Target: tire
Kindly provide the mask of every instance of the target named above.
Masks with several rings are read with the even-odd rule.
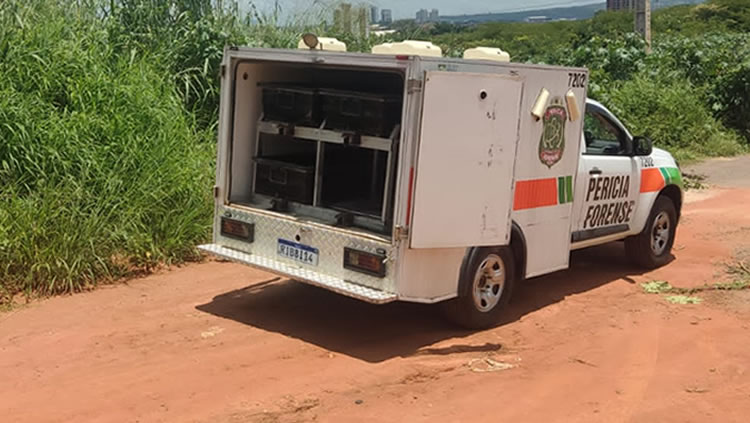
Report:
[[[658,196],[653,206],[643,230],[637,235],[625,239],[625,246],[628,257],[634,264],[647,269],[653,269],[667,264],[671,258],[671,252],[675,237],[677,221],[677,216],[675,206],[671,199],[665,196]]]
[[[512,250],[508,247],[483,247],[473,249],[465,260],[459,277],[458,290],[458,297],[441,304],[443,312],[449,320],[467,329],[483,329],[495,326],[499,323],[503,313],[509,302],[513,292],[515,277],[514,258]],[[493,280],[486,276],[494,270],[497,279]]]

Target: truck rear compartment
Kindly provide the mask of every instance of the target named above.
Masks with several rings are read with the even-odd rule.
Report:
[[[395,177],[404,93],[404,76],[401,72],[327,66],[322,64],[298,64],[248,61],[239,63],[235,72],[229,191],[229,203],[288,215],[299,219],[387,236],[391,235],[392,227]]]

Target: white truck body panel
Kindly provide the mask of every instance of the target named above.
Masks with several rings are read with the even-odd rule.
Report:
[[[573,213],[574,196],[569,187],[575,187],[580,154],[579,141],[583,125],[583,118],[573,121],[568,120],[564,128],[564,143],[557,162],[549,164],[554,157],[549,157],[546,163],[541,158],[540,145],[544,130],[543,122],[522,118],[520,122],[520,140],[515,167],[515,198],[512,218],[522,228],[528,250],[525,277],[532,277],[567,268],[569,264],[570,237]],[[562,101],[567,91],[572,90],[579,102],[579,110],[584,110],[586,94],[584,87],[569,87],[570,72],[559,72],[545,77],[527,78],[525,86],[525,97],[521,109],[527,111],[532,109],[537,95],[543,88],[550,92],[550,101]]]
[[[502,245],[509,243],[510,223],[510,211],[512,207],[513,168],[518,137],[518,122],[523,84],[519,78],[493,74],[454,73],[428,71],[425,77],[424,100],[414,196],[411,248],[441,248]],[[505,181],[501,183],[477,183],[477,181]],[[450,231],[444,227],[450,221]]]

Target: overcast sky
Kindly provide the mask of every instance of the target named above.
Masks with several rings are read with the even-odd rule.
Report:
[[[475,0],[369,0],[361,3],[371,4],[381,8],[389,8],[393,10],[394,18],[414,18],[416,12],[421,8],[430,9],[435,8],[439,9],[441,15],[473,14],[480,13],[525,10],[548,7],[569,6],[597,3],[604,3],[604,0]],[[281,8],[285,11],[285,15],[290,14],[298,14],[305,11],[314,3],[333,4],[336,0],[277,0]],[[248,3],[252,2],[260,9],[264,11],[271,11],[276,0],[244,0]],[[356,4],[361,2],[352,0],[351,3]]]

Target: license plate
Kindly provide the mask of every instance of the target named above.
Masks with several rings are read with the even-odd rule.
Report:
[[[318,264],[319,250],[315,248],[301,244],[282,239],[278,239],[277,250],[277,254],[282,257],[294,260],[298,262],[310,265],[317,266]]]

